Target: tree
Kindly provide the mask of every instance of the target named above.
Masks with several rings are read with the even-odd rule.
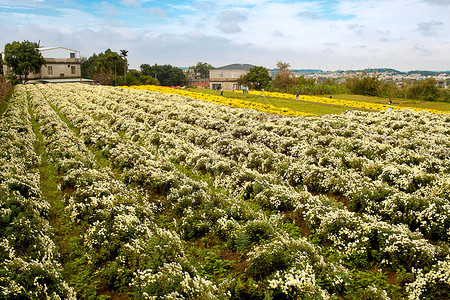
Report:
[[[237,84],[241,86],[249,86],[250,84],[247,74],[243,75],[240,75],[238,79],[237,80]]]
[[[416,84],[409,88],[408,93],[408,98],[414,99],[418,99],[428,101],[436,101],[440,98],[441,94],[440,90],[437,86],[437,81],[433,78],[426,78],[428,79],[421,80],[416,83]]]
[[[170,65],[157,65],[151,66],[147,64],[143,64],[140,66],[141,70],[141,74],[144,75],[152,76],[158,80],[161,85],[166,86],[178,86],[178,85],[182,86],[186,85],[187,81],[186,77],[184,73],[180,68],[174,67]]]
[[[15,41],[11,43],[6,44],[4,49],[5,57],[5,62],[20,79],[21,82],[24,75],[24,81],[27,81],[29,74],[33,72],[36,73],[40,73],[41,66],[46,64],[46,60],[42,56],[38,49],[39,45],[36,43],[25,40],[27,41],[19,42]]]
[[[107,49],[104,53],[96,54],[95,53],[89,58],[82,58],[81,66],[82,72],[82,77],[90,78],[99,82],[106,85],[114,85],[117,81],[117,73],[121,74],[124,72],[125,64],[124,60],[118,53],[111,50],[112,49]]]
[[[248,73],[245,76],[253,89],[259,90],[266,89],[271,81],[271,77],[269,75],[268,71],[265,67],[261,66],[257,66],[250,68],[250,69]]]
[[[346,79],[346,85],[350,91],[354,94],[361,95],[376,96],[380,96],[382,85],[382,83],[377,74],[370,76],[367,72],[363,72],[362,74],[357,76],[351,77]]]
[[[274,88],[278,89],[283,92],[289,90],[289,87],[296,84],[296,81],[291,70],[289,70],[290,64],[285,62],[278,61],[277,64],[277,73],[272,81],[272,84]]]
[[[209,78],[209,70],[214,69],[214,67],[209,64],[205,62],[198,62],[194,69],[195,74],[199,74],[199,78],[201,79],[205,79]]]
[[[126,76],[128,64],[127,59],[127,55],[129,51],[127,50],[120,50],[120,55],[124,60],[124,77],[126,82]]]

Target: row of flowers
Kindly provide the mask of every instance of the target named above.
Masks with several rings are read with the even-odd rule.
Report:
[[[293,186],[306,186],[314,192],[331,192],[345,196],[353,210],[374,214],[395,223],[406,223],[413,231],[417,228],[434,239],[447,241],[450,236],[449,225],[450,221],[449,196],[447,192],[450,180],[448,171],[450,167],[448,158],[450,146],[446,137],[448,117],[434,115],[426,112],[416,113],[409,111],[383,113],[369,119],[370,114],[357,112],[344,116],[331,116],[318,119],[308,119],[270,120],[259,115],[265,122],[256,121],[253,114],[250,120],[241,115],[228,113],[208,107],[207,112],[201,115],[188,104],[178,99],[172,102],[166,101],[163,108],[157,112],[158,119],[152,118],[156,113],[150,111],[151,123],[164,132],[173,134],[203,149],[207,148],[232,160],[220,165],[222,172],[231,173],[230,166],[237,161],[263,172],[276,171]],[[125,104],[148,111],[148,102],[122,97],[117,93],[116,101],[108,104],[111,108],[116,103]],[[211,157],[210,153],[199,153],[195,159],[195,168],[206,169],[205,163],[210,164],[204,157]],[[129,108],[124,114],[134,115],[137,120],[149,120],[149,115]]]
[[[250,94],[270,97],[291,99],[293,100],[299,100],[309,102],[328,104],[335,105],[364,109],[380,111],[385,110],[391,107],[394,109],[412,109],[418,111],[425,110],[434,113],[450,113],[449,111],[442,111],[438,110],[428,109],[413,107],[409,107],[394,105],[387,105],[378,103],[359,101],[346,100],[340,99],[320,97],[316,96],[300,95],[297,99],[295,95],[291,94],[281,93],[277,92],[255,91],[249,91]]]
[[[310,116],[314,114],[299,111],[295,111],[288,108],[280,108],[269,104],[265,104],[239,99],[228,98],[220,96],[178,89],[160,86],[150,85],[141,85],[139,86],[134,86],[128,87],[132,89],[143,90],[154,92],[157,92],[167,94],[179,95],[185,97],[190,97],[198,100],[202,100],[218,104],[239,108],[246,108],[284,116]]]
[[[17,86],[0,121],[0,298],[5,299],[75,299],[75,293],[63,278],[62,274],[63,270],[58,260],[59,254],[52,239],[52,229],[49,224],[50,203],[43,197],[40,187],[40,177],[38,168],[41,162],[41,157],[35,153],[35,146],[40,142],[33,131],[30,112],[28,108],[26,89],[22,86]]]
[[[208,232],[214,232],[229,242],[231,248],[245,250],[250,249],[249,241],[258,244],[263,241],[260,235],[261,230],[265,230],[268,237],[274,237],[276,223],[281,222],[276,220],[269,220],[260,212],[254,212],[246,202],[231,198],[227,199],[225,195],[218,195],[207,187],[204,183],[195,181],[186,177],[181,173],[176,171],[171,164],[159,165],[154,161],[154,157],[143,149],[121,147],[119,143],[109,150],[109,158],[115,166],[122,168],[124,175],[124,182],[131,184],[137,184],[147,190],[155,191],[166,196],[174,211],[178,213],[180,217],[177,222],[180,233],[184,239],[196,238]],[[69,96],[72,102],[91,112],[102,110],[95,108],[87,102],[81,102],[84,98],[82,93],[76,100]],[[44,91],[47,97],[60,108],[69,120],[76,116],[69,113],[65,107],[70,104],[59,104],[57,99],[52,97],[48,91]],[[322,275],[317,268],[317,276],[327,276],[335,286],[345,284],[340,276],[325,273]],[[258,267],[261,263],[249,261],[250,266]],[[274,269],[264,275],[270,277],[277,270]],[[119,118],[114,118],[116,124],[124,124]],[[232,222],[233,228],[228,228],[228,220]],[[289,266],[296,258],[292,257],[289,261]],[[255,271],[254,276],[259,277],[259,273]],[[83,116],[81,110],[77,116]],[[320,288],[314,282],[316,289]],[[279,289],[274,287],[273,292]],[[221,197],[219,203],[217,198]],[[347,283],[351,280],[347,279]]]
[[[98,149],[103,150],[108,149],[105,153],[115,167],[121,168],[124,175],[123,181],[130,185],[137,185],[145,189],[164,195],[171,204],[171,208],[180,216],[177,222],[177,227],[181,236],[186,239],[196,238],[208,232],[216,232],[221,235],[230,233],[222,226],[214,226],[218,219],[227,220],[233,216],[241,221],[241,223],[236,222],[232,235],[228,236],[230,247],[246,250],[250,247],[248,239],[254,239],[253,243],[260,242],[259,231],[260,226],[264,225],[264,228],[270,225],[268,235],[272,236],[274,232],[272,221],[267,220],[262,213],[254,212],[247,203],[223,196],[216,195],[203,183],[190,179],[183,174],[177,171],[171,163],[167,162],[165,156],[163,161],[155,161],[155,157],[144,148],[137,146],[122,146],[120,141],[113,144],[102,144]],[[52,96],[50,91],[42,89],[47,98],[52,101],[69,120],[75,120],[83,117],[83,111],[71,112],[69,108],[71,105],[58,98]],[[95,108],[87,102],[78,102],[85,97],[75,99],[70,96],[66,97],[88,111],[101,113],[104,117],[106,112]],[[105,131],[103,127],[80,131],[81,136],[87,141],[96,133]],[[144,276],[140,285],[144,291],[148,291],[148,281],[146,289],[145,284],[148,277]],[[121,130],[125,130],[122,120],[115,118],[114,124],[121,124]],[[76,122],[80,128],[86,128],[86,125]],[[168,274],[161,274],[162,278],[167,279]],[[237,239],[243,239],[244,243],[239,243]],[[54,95],[61,96],[61,90]],[[90,118],[86,114],[83,118]],[[263,219],[257,223],[256,219]],[[146,275],[151,275],[147,270]],[[162,206],[159,210],[165,210]],[[109,116],[105,118],[112,120]],[[101,126],[99,122],[96,126]],[[124,136],[128,136],[126,131]]]
[[[339,210],[326,202],[315,199],[299,204],[297,199],[302,199],[292,188],[279,186],[284,193],[268,195],[261,193],[273,187],[279,179],[244,169],[247,163],[244,157],[250,157],[250,153],[239,153],[230,160],[210,150],[206,151],[193,144],[180,139],[187,130],[181,129],[175,136],[171,130],[181,127],[181,123],[165,119],[166,116],[178,116],[189,122],[193,118],[183,117],[182,112],[187,111],[195,112],[203,104],[190,101],[191,108],[178,109],[176,103],[185,101],[181,98],[174,99],[147,94],[131,93],[131,100],[128,92],[120,92],[104,89],[95,92],[86,88],[77,87],[77,92],[68,92],[74,97],[68,97],[80,107],[94,115],[108,121],[115,130],[124,132],[127,137],[143,143],[149,147],[154,146],[161,151],[171,160],[177,161],[201,171],[207,171],[216,176],[216,184],[241,194],[248,193],[247,197],[258,199],[262,202],[267,200],[276,203],[281,199],[294,199],[290,205],[294,204],[307,220],[311,227],[319,231],[324,239],[331,240],[344,255],[350,259],[362,257],[362,262],[374,259],[387,267],[403,266],[409,269],[431,265],[435,260],[435,251],[420,235],[414,234],[405,227],[390,225],[368,215],[359,216],[344,209]],[[251,123],[258,118],[268,121],[268,117],[261,116],[255,117],[254,113],[249,114],[248,120],[242,117],[246,114],[230,111],[232,122],[224,122],[219,117],[219,122],[206,119],[202,121],[208,126],[213,125],[213,131],[209,131],[210,135],[225,130],[228,125],[241,119],[242,124]],[[191,196],[187,203],[188,208],[198,206],[203,201],[189,195],[189,188],[186,194],[179,193],[171,199],[183,199],[186,195]],[[197,223],[201,235],[202,225],[194,210],[191,214],[185,214],[190,210],[184,210],[185,215],[193,217],[182,224]],[[274,120],[273,124],[262,123],[270,132],[280,128],[287,120]],[[289,124],[283,134],[289,136],[296,126],[303,127],[308,126],[299,120],[299,124]],[[229,220],[221,219],[226,228],[235,226],[234,218],[240,218],[234,213]],[[330,215],[332,227],[316,221]],[[399,123],[404,122],[401,114],[396,114],[393,119],[400,119]],[[353,233],[354,228],[368,228],[361,232]],[[193,131],[201,129],[197,126],[189,129]],[[217,112],[220,116],[224,108],[220,108]],[[167,113],[162,116],[154,115],[163,112]],[[345,224],[341,229],[335,224]],[[409,252],[413,253],[411,258],[407,256]],[[225,178],[222,174],[232,174]],[[343,222],[343,220],[355,220],[350,222]],[[232,118],[238,114],[241,118]],[[241,128],[235,135],[244,130]],[[93,104],[88,101],[103,104]],[[361,117],[368,118],[363,113]],[[250,131],[256,130],[250,126]],[[396,247],[389,246],[396,243]],[[62,93],[62,90],[54,93]],[[411,250],[417,248],[417,252]],[[326,203],[324,208],[322,203]]]
[[[119,289],[131,288],[130,293],[137,298],[145,298],[149,295],[156,296],[163,296],[171,293],[193,298],[202,297],[209,298],[217,289],[211,282],[197,275],[197,272],[187,259],[179,237],[175,232],[161,228],[154,223],[154,215],[159,209],[150,196],[124,184],[109,167],[99,167],[90,147],[95,151],[102,151],[114,161],[115,150],[130,148],[127,143],[122,143],[118,134],[110,131],[108,127],[79,112],[77,106],[69,105],[60,98],[54,98],[49,95],[44,96],[36,87],[31,86],[28,88],[35,111],[39,111],[36,116],[40,123],[46,148],[60,170],[64,172],[60,189],[66,196],[66,211],[75,225],[86,228],[81,240],[86,252],[81,259],[86,262],[85,269],[93,277],[98,276],[107,283],[110,288]],[[78,291],[80,297],[93,297],[82,289]],[[67,125],[78,127],[78,136]],[[60,117],[67,118],[69,123],[64,123]],[[134,151],[142,150],[137,147]],[[167,287],[169,280],[171,285]]]
[[[249,108],[265,112],[286,116],[312,116],[314,114],[291,110],[287,108],[278,108],[271,105],[261,104],[243,100],[233,99],[202,93],[180,89],[176,89],[168,87],[149,85],[144,86],[131,86],[129,88],[175,95],[179,95],[196,99],[203,100],[232,107]],[[425,108],[391,105],[370,102],[346,100],[342,99],[320,97],[316,96],[302,95],[298,97],[296,95],[284,93],[251,90],[249,94],[258,96],[296,100],[329,105],[334,105],[360,109],[367,110],[382,111],[390,108],[397,109],[411,109],[417,111],[425,110],[434,113],[450,113],[450,111],[445,111]]]

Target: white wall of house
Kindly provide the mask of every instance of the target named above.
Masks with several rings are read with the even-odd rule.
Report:
[[[40,74],[32,74],[37,77],[32,77],[35,78],[49,79],[54,78],[79,78],[81,73],[80,64],[76,64],[68,62],[67,64],[65,63],[48,62],[47,64],[42,66]]]
[[[209,74],[210,78],[210,89],[216,89],[220,86],[221,89],[226,90],[236,90],[241,88],[237,83],[237,79],[242,75],[248,74],[248,70],[243,70],[223,69],[220,68],[216,69],[212,69]]]
[[[51,47],[49,48],[39,48],[39,50],[44,58],[45,58],[47,63],[41,67],[41,72],[38,74],[30,74],[29,79],[49,79],[72,78],[81,78],[81,59],[80,52],[75,50],[62,47]]]

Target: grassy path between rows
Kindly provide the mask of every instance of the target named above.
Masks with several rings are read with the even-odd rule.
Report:
[[[55,243],[60,255],[59,260],[63,268],[63,275],[66,281],[78,292],[82,292],[80,296],[84,298],[94,299],[95,295],[99,296],[99,289],[101,289],[101,283],[93,269],[88,267],[88,263],[84,255],[83,240],[82,236],[85,231],[83,227],[71,221],[70,217],[65,210],[64,194],[58,186],[62,181],[63,174],[58,171],[56,163],[50,163],[47,157],[43,136],[40,130],[41,125],[37,121],[30,103],[28,101],[28,107],[34,132],[39,140],[35,145],[35,151],[41,158],[41,164],[39,168],[40,178],[40,185],[43,197],[50,205],[49,221],[53,235],[52,239]],[[52,107],[64,123],[78,136],[78,130],[58,111]],[[109,299],[113,298],[106,292],[99,298]],[[120,297],[116,299],[126,299]],[[115,292],[112,295],[117,296]]]

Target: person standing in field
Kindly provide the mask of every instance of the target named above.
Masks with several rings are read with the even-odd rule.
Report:
[[[296,91],[296,100],[300,99],[299,98],[299,95],[300,93],[298,88]]]

